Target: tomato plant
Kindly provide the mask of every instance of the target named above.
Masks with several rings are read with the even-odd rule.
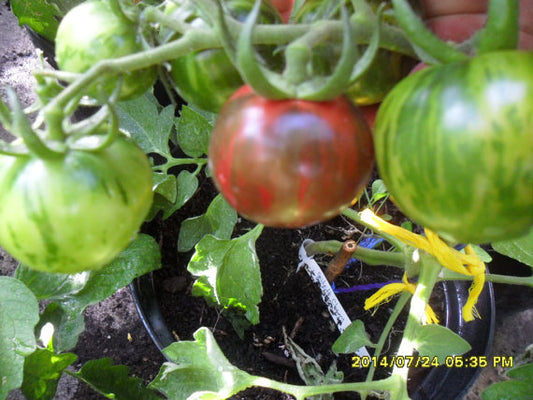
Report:
[[[0,244],[21,262],[35,269],[48,272],[72,273],[102,267],[118,255],[132,240],[148,212],[152,202],[152,178],[151,167],[145,154],[131,141],[122,136],[110,145],[99,151],[69,150],[64,156],[48,159],[41,159],[34,156],[0,156],[0,200],[3,205],[0,211]]]
[[[171,61],[170,76],[180,96],[188,102],[208,111],[217,112],[227,100],[243,82],[240,74],[228,57],[223,49],[210,49],[189,53]],[[254,3],[254,0],[230,0],[223,3],[227,13],[239,21],[244,21],[248,15]],[[279,14],[269,1],[264,1],[262,5],[259,19],[261,23],[270,24],[281,23],[281,18]],[[193,2],[183,2],[179,5],[175,2],[168,2],[166,12],[170,14],[177,13],[184,13],[183,7],[188,6],[192,8],[186,12],[191,13],[190,19],[202,15]],[[261,46],[259,50],[265,61],[270,65],[279,67],[282,62],[280,57],[272,54],[274,48],[270,46]]]
[[[70,10],[61,21],[57,30],[56,43],[56,61],[62,70],[79,73],[84,72],[100,61],[125,56],[143,50],[137,31],[137,25],[126,17],[115,3],[110,0],[96,0],[82,3]],[[142,94],[154,84],[156,77],[156,67],[145,68],[124,74],[120,93],[121,100],[129,99]],[[104,97],[108,97],[115,87],[117,78],[106,74],[98,79],[96,85],[90,92],[93,97],[100,98],[103,92]]]
[[[421,70],[402,81],[388,96],[378,111],[375,129],[376,156],[380,173],[396,203],[408,217],[454,241],[480,243],[506,239],[526,233],[533,222],[533,138],[530,131],[533,124],[533,88],[532,53],[510,51],[489,53],[464,61]]]
[[[351,204],[367,182],[373,165],[373,147],[371,133],[362,113],[344,97],[325,102],[313,102],[289,99],[277,101],[269,100],[255,94],[246,86],[232,97],[220,112],[212,136],[209,149],[209,162],[216,185],[229,203],[240,213],[246,217],[269,226],[298,227],[315,223],[334,217]]]

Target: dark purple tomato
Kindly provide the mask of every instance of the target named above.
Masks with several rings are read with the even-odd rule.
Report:
[[[374,152],[371,132],[363,114],[344,96],[330,101],[316,102],[301,100],[270,100],[253,93],[248,86],[244,86],[224,105],[218,117],[210,143],[209,154],[209,164],[215,184],[228,202],[244,217],[267,226],[295,228],[317,223],[334,217],[352,204],[367,183],[373,166]]]

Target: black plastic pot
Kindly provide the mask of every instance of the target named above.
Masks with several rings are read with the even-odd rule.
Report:
[[[27,26],[25,26],[29,37],[32,43],[35,47],[40,49],[43,53],[43,55],[46,60],[52,67],[56,69],[58,68],[57,64],[55,60],[55,43],[45,38]]]
[[[495,307],[493,287],[491,283],[487,283],[480,297],[476,307],[482,318],[466,323],[462,317],[462,307],[468,296],[469,282],[455,281],[443,282],[446,309],[446,316],[445,325],[469,342],[473,348],[464,357],[487,355],[492,341],[495,322]],[[474,368],[449,368],[442,366],[430,370],[421,381],[415,391],[411,396],[413,400],[461,400],[475,380],[481,370]],[[140,317],[155,345],[161,350],[175,341],[167,326],[160,309],[153,277],[151,273],[135,280],[130,286],[131,292]]]

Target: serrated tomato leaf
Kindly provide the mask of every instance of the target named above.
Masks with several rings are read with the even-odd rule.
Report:
[[[533,229],[531,229],[528,234],[525,235],[516,239],[492,243],[492,247],[498,252],[502,254],[515,259],[533,268]]]
[[[372,343],[365,329],[363,321],[355,320],[350,324],[333,344],[332,349],[336,354],[345,354],[354,352],[365,346],[375,347],[375,343]]]
[[[133,139],[142,149],[145,153],[157,153],[167,158],[170,152],[168,143],[175,118],[173,106],[168,106],[159,111],[158,107],[158,103],[152,93],[147,93],[133,100],[121,102],[117,105],[117,112],[121,129],[128,133]]]
[[[62,284],[63,290],[49,290],[53,295],[54,301],[47,306],[40,319],[39,327],[49,322],[54,326],[53,346],[55,350],[59,352],[69,350],[75,346],[84,326],[82,313],[86,307],[104,300],[121,288],[128,285],[136,278],[161,267],[161,258],[159,247],[154,238],[145,234],[140,234],[116,259],[106,266],[99,270],[86,273],[72,275],[50,274],[40,272],[32,273],[22,273],[32,288],[38,288],[40,293],[45,290],[39,280],[46,282],[51,285]]]
[[[23,380],[24,358],[34,352],[36,348],[34,329],[39,319],[39,308],[37,299],[32,292],[20,281],[12,277],[0,276],[0,393],[0,398],[6,398],[10,390],[20,387]]]
[[[255,378],[232,365],[223,354],[210,330],[203,327],[194,333],[194,341],[185,341],[175,342],[162,351],[171,362],[164,363],[158,375],[149,386],[160,391],[168,397],[175,400],[196,399],[209,399],[220,400],[225,399],[252,385]]]
[[[66,368],[77,360],[77,355],[70,353],[57,354],[48,349],[39,348],[25,359],[24,368],[24,377],[21,389],[23,393],[28,400],[48,400],[54,398],[57,388],[58,382]]]
[[[228,239],[230,238],[237,220],[237,213],[224,199],[221,195],[217,195],[210,204],[205,214],[199,216],[186,219],[181,226],[178,239],[178,251],[185,252],[190,250],[206,235],[210,234],[220,239]]]
[[[259,311],[258,307],[262,294],[261,278],[258,259],[255,249],[255,243],[262,231],[263,225],[257,225],[254,229],[242,236],[232,239],[219,239],[212,235],[205,236],[198,244],[195,252],[188,266],[188,271],[198,278],[193,287],[193,294],[202,296],[224,308],[234,308],[244,310],[247,320],[256,325],[259,321]]]
[[[104,358],[102,359],[88,361],[75,376],[88,384],[95,390],[104,396],[110,399],[123,400],[151,400],[162,399],[154,391],[144,386],[142,380],[138,378],[129,376],[129,367],[122,365],[113,365],[111,358]]]
[[[452,355],[460,355],[465,353],[471,349],[471,345],[463,338],[448,328],[435,324],[431,324],[427,325],[420,325],[414,342],[414,346],[419,352],[420,356],[437,357],[440,365],[444,363],[446,357]]]
[[[208,119],[190,107],[184,106],[181,111],[181,115],[176,125],[178,143],[184,153],[191,157],[199,157],[207,153],[209,139],[213,126]]]

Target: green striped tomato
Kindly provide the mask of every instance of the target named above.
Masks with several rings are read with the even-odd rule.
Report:
[[[275,227],[301,227],[329,219],[337,215],[350,205],[368,181],[373,165],[374,154],[371,133],[364,116],[346,97],[340,97],[330,101],[316,102],[290,99],[277,101],[266,99],[252,92],[246,85],[234,95],[223,107],[217,119],[209,147],[209,164],[215,184],[229,203],[242,215],[256,222]]]
[[[141,51],[142,47],[136,24],[128,19],[120,10],[117,4],[109,0],[95,0],[84,2],[71,9],[60,22],[55,40],[56,60],[61,70],[78,73],[85,72],[99,62],[103,60],[123,57]],[[144,93],[155,83],[157,72],[156,66],[129,72],[122,75],[123,77],[120,95],[121,100],[132,99]],[[116,86],[117,80],[116,75],[102,75],[89,87],[88,94],[98,99],[107,98],[113,91]]]
[[[424,69],[401,81],[386,98],[378,112],[375,128],[376,157],[380,173],[394,200],[402,211],[416,222],[437,232],[447,239],[458,242],[484,243],[511,238],[525,233],[533,224],[533,52],[504,51],[484,54],[465,61]]]
[[[131,141],[122,136],[107,147],[95,152],[71,150],[61,157],[43,160],[33,156],[0,156],[0,240],[0,245],[15,258],[30,267],[41,271],[59,273],[72,273],[100,268],[110,262],[130,243],[150,209],[152,198],[152,174],[150,164],[145,154]]]

